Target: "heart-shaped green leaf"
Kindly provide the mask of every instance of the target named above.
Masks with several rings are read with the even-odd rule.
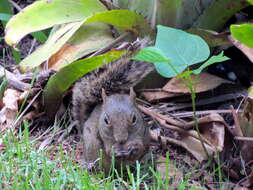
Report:
[[[205,60],[209,57],[210,51],[208,46],[205,41],[198,36],[190,34],[181,30],[176,29],[159,25],[158,27],[158,31],[155,46],[160,49],[161,49],[164,54],[171,62],[176,71],[172,70],[170,66],[163,62],[155,62],[155,66],[157,70],[162,76],[167,77],[173,77],[177,75],[183,71],[187,67]]]
[[[115,26],[122,30],[135,32],[135,33],[148,35],[150,31],[149,26],[147,22],[144,18],[144,17],[132,11],[128,10],[112,10],[110,11],[106,11],[97,13],[93,16],[88,19],[87,20],[85,23],[97,22],[101,22]]]
[[[8,23],[6,27],[6,34],[5,39],[8,44],[12,46],[16,45],[24,36],[30,33],[52,27],[52,26],[66,23],[82,21],[97,12],[105,11],[106,9],[102,3],[98,0],[49,0],[40,0],[42,1],[37,1],[32,4],[28,6],[19,13],[12,18]]]

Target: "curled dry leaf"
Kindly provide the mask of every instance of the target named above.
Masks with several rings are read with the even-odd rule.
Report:
[[[251,95],[252,88],[250,88],[249,91],[249,95],[245,100],[244,105],[245,105],[242,113],[238,115],[239,121],[239,126],[242,132],[242,135],[245,137],[253,137],[253,98]],[[252,141],[243,141],[242,143],[241,141],[241,146],[242,156],[246,163],[247,163],[253,160],[253,145]]]
[[[197,120],[200,133],[200,138],[196,130],[186,130],[193,125],[193,121],[188,122],[184,122],[185,128],[179,123],[173,122],[173,125],[169,124],[170,119],[166,119],[166,116],[160,114],[148,109],[141,106],[138,106],[141,110],[152,117],[157,120],[162,127],[169,130],[177,131],[179,135],[180,139],[177,139],[169,137],[160,136],[153,131],[149,131],[153,140],[157,141],[162,140],[162,144],[166,146],[167,142],[175,144],[180,146],[184,148],[188,151],[199,161],[207,160],[209,156],[213,156],[215,152],[220,152],[223,150],[225,133],[225,126],[226,124],[223,118],[219,114],[214,114],[201,118]],[[178,123],[180,125],[174,125]]]
[[[207,160],[209,155],[210,156],[213,156],[216,151],[215,147],[210,144],[204,143],[203,141],[203,145],[204,145],[206,150],[208,154],[208,155],[206,153],[202,145],[201,141],[188,135],[182,135],[180,140],[178,140],[177,145],[179,145],[186,149],[189,152],[200,162],[204,161],[202,160]],[[191,130],[188,132],[192,135],[198,136],[197,132],[195,130]]]
[[[253,48],[251,48],[242,43],[231,36],[230,35],[229,39],[234,45],[235,46],[239,49],[247,56],[249,60],[253,63]]]
[[[4,131],[5,129],[10,128],[16,117],[18,113],[18,102],[20,99],[21,93],[13,89],[7,89],[4,94],[3,101],[4,106],[3,107],[0,112],[0,131]]]
[[[205,141],[205,142],[202,143],[205,144],[206,150],[208,153],[208,155],[212,155],[216,152],[220,152],[222,151],[224,146],[225,128],[225,122],[223,118],[218,114],[212,114],[199,119],[198,120],[199,130],[201,135]],[[205,150],[204,150],[200,140],[196,139],[191,136],[183,134],[182,137],[183,137],[181,141],[185,144],[186,149],[193,154],[195,158],[196,158],[200,161],[207,159],[207,156]],[[197,132],[194,130],[190,130],[189,133],[197,135]],[[193,122],[189,122],[186,126],[191,126],[189,125]]]
[[[156,91],[150,92],[143,92],[142,95],[149,101],[154,101],[163,99],[168,98],[175,97],[190,93],[188,88],[186,86],[182,79],[181,79],[174,77],[161,89]],[[225,83],[232,83],[229,81],[210,74],[202,72],[198,75],[192,75],[192,79],[193,85],[194,88],[196,93],[198,93],[210,90],[215,88]]]
[[[231,83],[231,82],[210,74],[203,72],[198,75],[192,75],[192,84],[194,88],[196,93],[198,93],[210,90],[215,88],[222,84],[227,83]],[[166,91],[170,93],[175,93],[186,94],[190,93],[188,88],[186,86],[182,79],[177,78],[173,78],[162,88]]]

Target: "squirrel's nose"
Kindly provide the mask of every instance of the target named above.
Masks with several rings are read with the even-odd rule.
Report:
[[[121,145],[125,144],[127,142],[128,138],[128,134],[126,133],[121,133],[119,134],[118,134],[114,136],[116,143],[120,144]]]
[[[120,145],[124,145],[126,143],[127,139],[121,139],[116,142]]]

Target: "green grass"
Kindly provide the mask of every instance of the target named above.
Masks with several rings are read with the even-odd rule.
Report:
[[[0,137],[0,189],[20,189],[22,190],[35,189],[51,190],[68,189],[131,189],[135,190],[142,189],[164,189],[168,187],[168,184],[163,181],[159,173],[154,170],[152,164],[142,166],[138,162],[136,163],[135,172],[133,172],[128,168],[124,174],[113,169],[111,174],[109,176],[105,176],[103,172],[91,175],[87,171],[81,164],[75,161],[73,152],[66,153],[61,145],[57,145],[59,151],[55,151],[48,149],[42,151],[38,149],[38,142],[33,140],[28,130],[28,125],[25,121],[23,125],[23,130],[15,134],[10,131],[1,136]],[[179,189],[186,189],[184,188],[188,183],[186,180],[179,184]]]

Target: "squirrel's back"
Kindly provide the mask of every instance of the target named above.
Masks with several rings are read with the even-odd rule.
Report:
[[[151,72],[154,68],[153,64],[139,61],[129,60],[131,59],[125,57],[113,62],[105,65],[90,73],[82,78],[74,85],[73,90],[73,109],[72,109],[74,120],[79,121],[79,126],[83,124],[88,118],[90,114],[94,107],[102,102],[101,93],[103,88],[108,95],[116,93],[123,93],[127,91],[132,87],[133,87],[144,78],[147,74]]]

